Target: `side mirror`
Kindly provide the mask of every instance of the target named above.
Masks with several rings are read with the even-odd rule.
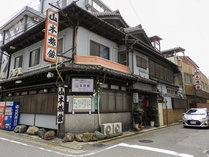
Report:
[[[209,116],[209,112],[207,112],[208,117]]]

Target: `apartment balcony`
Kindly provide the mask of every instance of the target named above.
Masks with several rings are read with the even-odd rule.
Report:
[[[94,65],[100,65],[100,66],[114,70],[125,73],[130,74],[130,72],[129,67],[112,61],[96,56],[91,56],[79,55],[75,55],[75,61],[77,64]]]

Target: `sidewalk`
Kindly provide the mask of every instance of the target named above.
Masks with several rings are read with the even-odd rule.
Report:
[[[123,132],[123,135],[111,138],[98,141],[94,142],[75,142],[77,141],[71,142],[67,142],[65,143],[61,141],[64,139],[57,138],[57,137],[52,140],[44,140],[40,138],[37,136],[33,136],[23,133],[25,134],[19,133],[15,133],[12,131],[10,131],[0,130],[0,137],[14,140],[16,141],[28,143],[32,145],[37,145],[43,147],[45,147],[62,151],[75,154],[80,154],[84,153],[88,151],[86,148],[98,146],[102,145],[102,146],[115,141],[133,136],[134,136],[151,132],[157,130],[170,127],[176,125],[180,124],[181,123],[176,123],[168,126],[154,127],[145,128],[144,130],[138,131],[127,131]]]

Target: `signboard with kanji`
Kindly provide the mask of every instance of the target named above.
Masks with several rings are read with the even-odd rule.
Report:
[[[195,84],[194,85],[197,90],[202,89],[201,82],[201,75],[199,74],[201,74],[199,69],[195,69],[194,74]]]
[[[58,13],[50,9],[49,8],[46,12],[46,16],[45,31],[44,51],[44,60],[48,62],[56,62],[57,58],[57,47],[58,33],[59,15]]]
[[[72,78],[72,92],[93,92],[94,90],[94,81],[93,79],[81,78]]]
[[[87,112],[91,111],[92,107],[92,97],[90,96],[73,96],[72,103],[72,110],[75,111],[89,111]]]
[[[58,90],[58,98],[57,113],[57,124],[65,123],[64,122],[64,110],[65,96],[65,88],[63,87],[59,87]]]

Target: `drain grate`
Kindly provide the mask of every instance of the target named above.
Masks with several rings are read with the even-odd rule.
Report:
[[[150,140],[139,140],[139,142],[144,143],[152,143],[154,141]]]

